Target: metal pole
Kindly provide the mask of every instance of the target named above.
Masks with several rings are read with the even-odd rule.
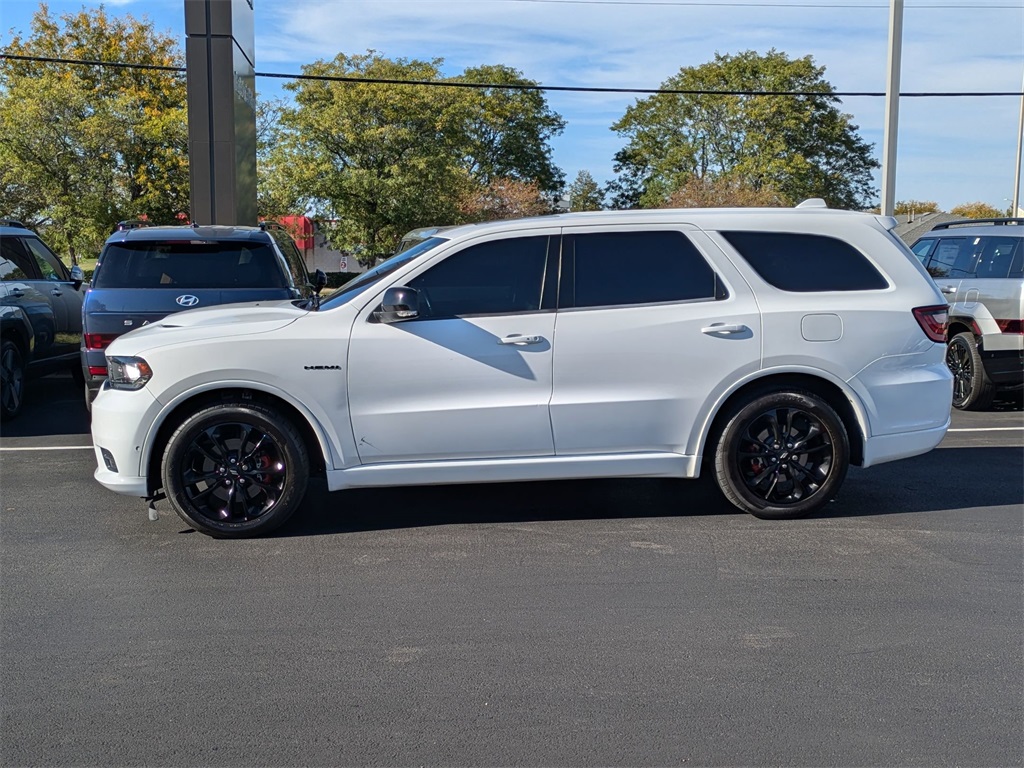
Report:
[[[1022,82],[1022,89],[1018,133],[1018,143],[1016,156],[1015,171],[1012,205],[1010,216],[1015,217],[1019,215],[1019,209],[1021,182],[1022,151],[1024,151],[1024,82]]]
[[[888,67],[888,80],[886,96],[885,121],[886,125],[883,148],[881,206],[881,214],[888,216],[893,216],[895,204],[895,185],[897,134],[899,103],[903,8],[903,0],[891,0],[890,9]]]

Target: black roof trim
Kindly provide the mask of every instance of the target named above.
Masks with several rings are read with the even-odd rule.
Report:
[[[1024,218],[1002,217],[1004,218],[978,219],[974,219],[962,220],[940,223],[933,226],[932,231],[954,227],[962,227],[978,225],[991,225],[995,226],[1008,225],[1024,225]]]

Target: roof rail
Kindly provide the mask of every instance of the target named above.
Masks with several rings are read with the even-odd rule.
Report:
[[[999,218],[981,219],[970,219],[953,221],[936,224],[932,227],[932,231],[954,227],[970,226],[982,224],[989,224],[994,226],[1017,225],[1024,225],[1024,218],[1004,217]]]
[[[9,218],[0,218],[0,226],[16,227],[25,229],[27,228],[21,221]]]

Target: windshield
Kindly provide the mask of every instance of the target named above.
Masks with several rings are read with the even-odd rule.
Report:
[[[245,288],[288,288],[288,283],[278,258],[269,244],[249,241],[229,241],[219,242],[172,240],[126,242],[107,245],[92,280],[93,288],[159,288],[176,289]]]
[[[332,294],[321,303],[321,309],[329,309],[346,303],[401,267],[448,240],[435,237],[420,242],[411,248],[396,255],[374,268],[352,279]]]

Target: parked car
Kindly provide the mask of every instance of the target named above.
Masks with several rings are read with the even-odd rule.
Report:
[[[20,413],[24,399],[26,380],[65,368],[79,375],[79,348],[81,344],[81,314],[84,274],[77,265],[69,269],[37,235],[19,222],[0,218],[0,416],[9,420]]]
[[[92,429],[100,483],[112,490],[153,500],[163,493],[187,524],[210,535],[229,537],[267,533],[289,517],[302,499],[311,473],[323,476],[330,491],[355,487],[632,476],[692,478],[707,470],[733,505],[762,518],[792,518],[818,511],[836,495],[850,464],[866,467],[931,451],[949,426],[952,376],[944,361],[948,305],[921,265],[891,231],[893,218],[828,209],[819,200],[794,209],[643,210],[561,215],[458,227],[428,239],[344,285],[316,310],[297,302],[282,302],[188,311],[117,339],[106,351],[110,378],[94,403]]]
[[[288,232],[281,225],[267,224],[260,227],[201,226],[123,226],[108,238],[99,257],[82,313],[84,334],[81,349],[81,368],[84,374],[86,402],[89,406],[108,375],[104,351],[119,335],[157,321],[183,309],[241,302],[309,298],[314,293],[302,257]]]
[[[951,305],[947,357],[947,363],[954,375],[953,406],[966,410],[981,410],[989,407],[998,391],[1024,388],[1024,218],[1000,218],[949,222],[938,225],[914,243],[912,249],[931,275]]]

